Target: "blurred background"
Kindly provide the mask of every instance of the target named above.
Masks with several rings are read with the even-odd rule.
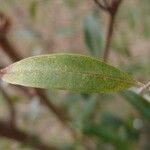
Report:
[[[80,94],[63,91],[45,90],[26,88],[18,86],[10,85],[0,81],[0,149],[5,150],[21,150],[44,149],[73,150],[150,150],[150,100],[148,91],[143,96],[139,96],[137,89],[133,88],[129,91],[111,94]],[[105,45],[109,21],[109,15],[95,4],[93,0],[4,0],[0,0],[0,68],[5,67],[14,62],[26,57],[43,54],[60,53],[77,53],[92,56],[102,60]],[[150,0],[133,0],[131,1],[123,0],[119,7],[115,22],[113,36],[111,42],[108,63],[121,69],[129,73],[136,79],[144,83],[148,83],[150,72]]]

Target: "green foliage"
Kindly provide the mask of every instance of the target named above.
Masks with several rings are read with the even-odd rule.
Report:
[[[145,99],[139,95],[133,92],[129,91],[124,91],[126,92],[122,92],[121,95],[132,105],[138,110],[136,111],[139,111],[142,116],[149,121],[150,121],[150,103]]]
[[[47,55],[32,57],[23,60],[13,64],[3,70],[5,73],[2,78],[5,81],[13,84],[17,84],[32,87],[58,89],[74,91],[87,93],[106,92],[113,92],[123,90],[128,88],[138,83],[134,80],[127,74],[99,60],[86,56],[74,54],[53,54],[51,55]]]
[[[29,11],[31,18],[35,20],[36,19],[37,11],[38,2],[34,0],[34,1],[31,2],[29,9]]]
[[[91,16],[86,16],[83,23],[84,37],[86,45],[88,49],[93,56],[99,56],[100,52],[100,51],[102,48],[102,37],[101,33],[100,28],[96,20],[93,16],[89,15]]]
[[[86,135],[94,137],[99,139],[99,140],[107,143],[108,142],[112,144],[116,149],[121,150],[119,149],[127,150],[132,149],[132,143],[134,143],[138,138],[138,134],[137,130],[134,129],[132,125],[131,127],[130,124],[126,121],[122,120],[122,119],[117,117],[110,114],[105,114],[101,116],[103,117],[102,118],[100,122],[101,123],[91,123],[85,124],[83,131]]]

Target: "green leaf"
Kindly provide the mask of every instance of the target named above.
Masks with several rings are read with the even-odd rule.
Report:
[[[134,80],[127,74],[101,61],[97,59],[91,57],[75,54],[52,54],[50,55],[46,55],[31,57],[25,59],[13,64],[6,68],[0,71],[0,75],[3,80],[10,83],[15,84],[32,87],[46,88],[57,89],[67,90],[86,93],[107,92],[114,92],[126,89],[138,83]]]
[[[131,91],[124,91],[126,92],[122,92],[121,95],[132,105],[137,109],[144,118],[150,121],[150,103],[142,97],[139,95]]]
[[[95,19],[93,16],[86,16],[84,20],[83,26],[84,30],[84,36],[86,45],[90,52],[93,56],[96,56],[100,54],[100,50],[102,49],[102,36],[100,30],[100,28]]]
[[[96,137],[103,141],[108,143],[112,143],[116,148],[117,149],[127,150],[128,146],[126,140],[127,139],[125,139],[120,135],[119,134],[117,131],[113,131],[106,127],[99,124],[100,125],[86,124],[83,131],[85,135]]]
[[[38,4],[37,1],[32,1],[29,8],[29,11],[31,18],[35,20],[36,18],[37,12],[37,8]]]

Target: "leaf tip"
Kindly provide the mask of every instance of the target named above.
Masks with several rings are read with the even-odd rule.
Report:
[[[145,86],[146,85],[138,81],[136,81],[136,85],[140,86],[141,87]]]

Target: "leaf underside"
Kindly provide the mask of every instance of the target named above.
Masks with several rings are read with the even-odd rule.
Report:
[[[132,79],[129,75],[103,62],[97,59],[91,57],[75,54],[53,54],[49,55],[44,55],[26,58],[9,66],[2,71],[5,73],[1,79],[9,83],[32,87],[52,89],[59,89],[85,93],[110,92],[114,92],[126,89],[136,84],[136,81]]]

